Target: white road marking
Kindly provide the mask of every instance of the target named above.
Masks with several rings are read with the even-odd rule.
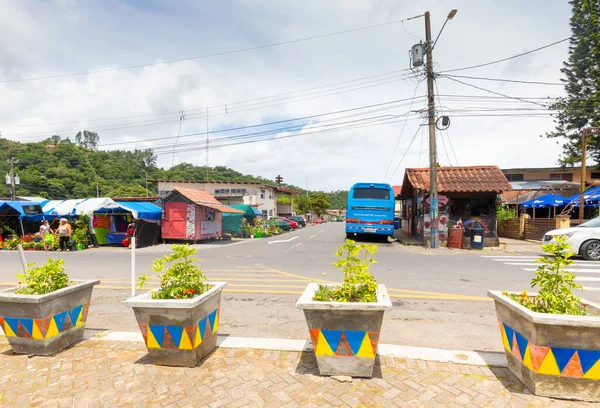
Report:
[[[302,242],[301,242],[296,245],[290,248],[283,252],[287,252],[286,253],[292,250],[301,245],[302,245]]]
[[[269,241],[268,244],[279,243],[283,243],[290,242],[298,238],[298,236],[296,236],[286,240],[279,240]]]
[[[578,281],[596,282],[600,282],[600,278],[592,277],[576,277],[575,280]]]
[[[571,265],[575,266],[594,267],[599,269],[600,271],[600,264],[597,263],[593,264],[588,264],[590,263],[583,264],[579,262],[575,262]],[[514,263],[508,262],[504,262],[505,264],[510,265],[532,266],[537,266],[542,265],[539,263],[522,263],[518,262]]]
[[[570,268],[565,269],[569,272],[574,273],[600,273],[600,270],[594,269],[589,269],[571,268]],[[523,268],[524,271],[533,272],[537,270],[536,268]]]
[[[540,257],[534,256],[508,256],[488,255],[483,255],[482,258],[496,258],[519,259],[536,259]]]

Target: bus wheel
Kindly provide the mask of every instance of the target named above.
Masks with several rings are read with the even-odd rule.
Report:
[[[352,233],[346,233],[346,239],[353,239],[354,237]]]

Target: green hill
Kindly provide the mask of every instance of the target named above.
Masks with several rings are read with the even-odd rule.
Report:
[[[0,138],[0,174],[4,175],[10,171],[7,159],[13,157],[17,159],[16,172],[20,178],[20,184],[17,188],[17,196],[37,196],[53,199],[63,199],[89,197],[101,196],[114,197],[146,197],[146,179],[196,180],[260,182],[273,185],[274,181],[244,174],[223,166],[209,167],[197,166],[187,163],[182,163],[167,170],[156,166],[156,157],[151,149],[128,151],[119,150],[107,151],[99,151],[94,148],[99,140],[97,134],[85,131],[83,139],[79,133],[75,142],[55,136],[42,142],[32,143],[20,143]],[[335,195],[327,194],[333,208],[345,208],[345,198],[341,200]],[[157,195],[155,183],[148,183],[149,196]],[[307,191],[292,185],[285,186],[305,194]],[[8,197],[8,189],[4,188],[0,194],[0,197]]]

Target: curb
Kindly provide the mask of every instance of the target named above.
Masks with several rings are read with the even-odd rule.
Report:
[[[500,367],[507,367],[505,353],[489,352],[462,351],[384,344],[379,344],[377,354],[381,357],[390,357],[466,365]],[[236,349],[250,349],[295,352],[313,352],[311,341],[291,339],[263,338],[254,338],[218,336],[217,347]],[[91,341],[111,341],[144,342],[142,334],[134,332],[110,331],[96,334],[86,333],[85,339]]]

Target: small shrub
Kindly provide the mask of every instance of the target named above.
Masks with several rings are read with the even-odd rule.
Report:
[[[196,248],[186,245],[180,245],[174,244],[172,247],[173,253],[155,259],[152,266],[153,271],[159,274],[160,282],[160,287],[156,290],[152,292],[152,299],[190,299],[202,294],[208,290],[209,286],[206,278],[199,267],[195,264],[198,259],[193,256],[196,252]],[[139,278],[138,286],[142,289],[149,277],[145,274]],[[166,269],[164,265],[168,265]]]
[[[21,286],[16,292],[17,294],[36,295],[41,295],[53,292],[60,289],[67,287],[69,283],[69,278],[64,269],[64,261],[61,259],[52,259],[48,258],[44,266],[35,267],[35,263],[28,264],[28,268],[24,274],[19,274],[15,276],[22,281]]]
[[[377,261],[371,256],[377,252],[377,248],[375,245],[359,244],[352,240],[346,239],[344,245],[340,246],[336,252],[339,260],[332,265],[341,270],[344,276],[344,282],[340,285],[334,285],[320,284],[312,300],[319,301],[350,302],[377,302],[377,282],[369,270],[370,265]]]
[[[513,219],[517,219],[518,215],[516,209],[512,209],[507,206],[503,204],[497,207],[496,215],[497,225],[502,229],[506,224],[507,220]]]
[[[536,297],[529,296],[525,290],[520,294],[510,294],[512,299],[533,311],[542,313],[576,315],[585,315],[585,309],[581,303],[581,299],[573,293],[573,289],[582,289],[575,281],[576,274],[566,271],[573,261],[570,259],[573,255],[570,244],[566,243],[567,237],[561,236],[555,236],[554,241],[542,246],[543,251],[547,254],[535,262],[542,264],[535,272],[535,276],[531,281],[531,288],[540,287]]]

